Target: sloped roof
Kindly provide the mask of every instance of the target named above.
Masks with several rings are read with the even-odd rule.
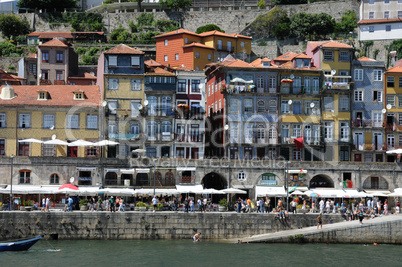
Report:
[[[223,61],[222,64],[223,62],[225,66],[236,67],[242,67],[249,68],[253,68],[253,66],[251,64],[241,60],[235,59],[237,60],[227,62]]]
[[[250,63],[252,66],[257,67],[262,67],[262,63],[265,62],[271,62],[271,60],[267,58],[259,58]]]
[[[189,67],[184,66],[186,65],[182,65],[180,66],[173,67],[174,70],[183,71],[193,71],[195,70]]]
[[[143,63],[149,67],[155,67],[164,66],[164,65],[152,59],[146,61]]]
[[[352,48],[351,46],[337,41],[329,40],[327,41],[309,41],[308,44],[312,49],[312,51],[316,50],[319,46],[326,48],[347,48],[351,49]]]
[[[61,39],[53,39],[43,44],[39,45],[39,47],[68,47],[72,45],[69,42],[60,40]]]
[[[30,54],[32,55],[27,56],[27,58],[32,58],[36,59],[37,57],[37,53],[36,52],[34,53]]]
[[[68,77],[68,79],[86,79],[93,80],[98,78],[96,76],[91,74],[87,72],[86,72],[82,75],[84,76],[80,76]]]
[[[0,77],[1,77],[0,81],[15,82],[19,82],[25,78],[22,78],[15,75],[8,73],[5,71],[1,69],[0,70],[0,75],[1,73]]]
[[[359,61],[377,61],[375,60],[364,56],[357,59]]]
[[[303,53],[302,53],[300,54],[299,54],[293,58],[304,59],[311,59],[313,58]]]
[[[273,60],[274,62],[279,61],[290,61],[299,54],[296,53],[294,52],[288,52],[284,54],[280,56],[279,56]]]
[[[376,24],[389,23],[398,22],[402,22],[402,19],[398,18],[394,18],[396,19],[377,19],[361,20],[362,21],[358,22],[358,25],[371,24]]]
[[[157,38],[169,36],[173,35],[184,34],[188,34],[196,36],[200,36],[199,35],[193,32],[183,29],[177,29],[179,30],[175,30],[170,32],[155,36],[152,38]]]
[[[184,45],[183,48],[194,47],[204,48],[214,50],[214,47],[212,47],[199,43],[192,43],[190,44]]]
[[[158,67],[154,69],[153,72],[148,72],[144,74],[147,75],[154,75],[171,76],[175,76],[175,74],[173,74],[173,73],[163,69],[163,68]]]
[[[101,102],[101,94],[98,86],[66,85],[37,85],[33,86],[25,85],[13,85],[12,87],[17,96],[10,100],[4,100],[0,99],[0,105],[5,105],[44,106],[62,106],[66,107],[79,105],[81,106],[100,106]],[[38,91],[48,91],[50,96],[48,100],[44,101],[42,100],[38,100]],[[85,93],[86,99],[82,100],[74,100],[74,92],[81,91]],[[3,85],[0,89],[4,87]]]
[[[115,46],[115,47],[108,50],[103,53],[105,54],[144,54],[144,52],[132,47],[130,47],[124,44],[122,44]]]
[[[402,75],[402,66],[395,66],[391,68],[386,71],[386,73],[401,73]]]

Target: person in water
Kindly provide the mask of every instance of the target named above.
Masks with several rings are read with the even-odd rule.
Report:
[[[201,233],[196,233],[193,237],[193,241],[196,242],[197,242],[201,239],[200,238]]]

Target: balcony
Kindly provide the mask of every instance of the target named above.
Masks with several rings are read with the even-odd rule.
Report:
[[[176,134],[175,141],[178,142],[203,142],[203,135],[201,134],[192,134],[188,135],[184,134]]]
[[[122,134],[112,133],[108,133],[108,138],[114,140],[112,139],[121,140],[133,140],[138,139],[143,135],[141,134]]]
[[[181,119],[190,120],[188,119],[197,120],[203,120],[204,118],[204,113],[202,112],[196,112],[194,113],[189,111],[185,111],[183,112],[177,111],[175,114],[176,119]]]
[[[354,144],[352,148],[353,150],[362,151],[384,151],[386,150],[386,146],[382,144],[366,144],[360,143],[362,144]]]
[[[171,108],[152,108],[146,107],[148,108],[143,108],[140,112],[142,116],[149,116],[153,117],[162,116],[173,116],[175,115],[175,111]]]
[[[352,127],[359,127],[357,128],[364,127],[383,127],[383,122],[376,121],[367,119],[353,119],[352,122]]]
[[[54,85],[65,85],[65,81],[63,80],[54,80]]]
[[[234,47],[232,46],[218,46],[217,44],[216,49],[218,51],[222,51],[232,53],[234,52]]]
[[[180,183],[185,184],[194,184],[195,182],[194,176],[182,176],[180,182]]]
[[[232,94],[251,93],[268,93],[272,94],[279,93],[279,87],[280,86],[267,88],[268,87],[261,88],[257,88],[253,86],[255,85],[250,85],[250,89],[248,85],[236,85],[232,84],[227,87],[221,87],[219,91],[223,94]]]
[[[52,84],[51,80],[43,79],[40,80],[40,85],[52,85]]]
[[[326,83],[323,88],[325,90],[347,90],[351,89],[351,84],[347,82],[335,82],[331,83]]]

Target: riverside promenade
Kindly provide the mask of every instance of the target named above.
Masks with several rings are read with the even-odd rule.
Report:
[[[329,224],[324,224],[322,230],[316,226],[306,227],[299,229],[292,229],[271,233],[248,236],[240,236],[236,239],[228,239],[226,242],[237,243],[240,239],[242,243],[306,243],[354,243],[358,244],[375,243],[402,244],[402,216],[392,215],[377,217],[373,219],[364,219],[362,226],[358,220],[341,222]]]

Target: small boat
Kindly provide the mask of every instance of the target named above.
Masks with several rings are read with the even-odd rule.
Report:
[[[4,243],[0,243],[0,251],[20,251],[27,250],[32,246],[38,241],[41,239],[41,236],[38,236],[38,237],[26,240],[11,242]]]

